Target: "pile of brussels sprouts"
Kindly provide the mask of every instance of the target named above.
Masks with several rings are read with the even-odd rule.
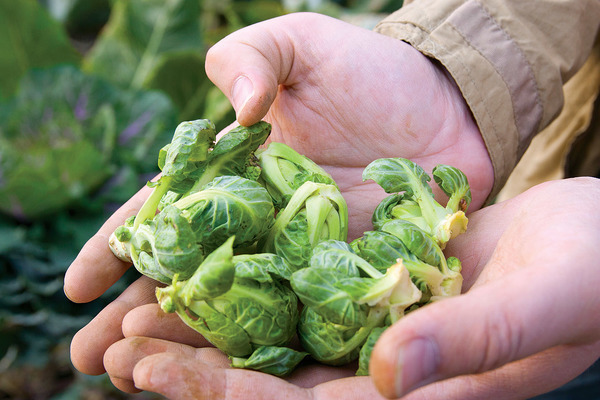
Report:
[[[460,293],[462,284],[461,265],[458,259],[444,256],[443,250],[448,240],[465,231],[467,226],[465,211],[472,198],[466,176],[456,168],[439,164],[432,172],[434,180],[449,197],[446,207],[435,201],[429,182],[431,178],[421,167],[407,159],[393,158],[375,160],[364,170],[363,180],[373,179],[389,194],[373,211],[373,229],[351,243],[347,241],[348,213],[346,203],[332,177],[311,160],[284,144],[272,142],[265,148],[259,148],[269,136],[271,127],[267,122],[232,129],[217,141],[214,125],[208,119],[180,123],[172,139],[159,153],[160,178],[149,184],[153,191],[137,214],[131,217],[110,236],[110,247],[116,256],[133,264],[139,272],[167,285],[156,290],[157,300],[164,311],[177,313],[182,320],[230,357],[232,366],[257,370],[279,376],[289,374],[307,356],[328,365],[343,365],[359,359],[358,375],[367,375],[370,353],[377,339],[385,329],[404,315],[432,301]],[[301,347],[291,344],[297,335]]]

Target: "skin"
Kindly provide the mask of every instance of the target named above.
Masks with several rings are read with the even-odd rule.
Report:
[[[242,399],[249,388],[260,398],[382,398],[410,393],[407,398],[514,398],[547,391],[577,376],[599,356],[600,323],[594,311],[598,306],[594,289],[600,282],[594,267],[599,254],[592,238],[598,238],[600,223],[592,194],[600,195],[597,180],[574,180],[545,185],[509,202],[485,208],[471,215],[469,230],[447,248],[462,260],[466,294],[428,306],[402,319],[385,333],[373,352],[372,378],[354,377],[352,368],[332,368],[306,364],[285,380],[252,371],[229,369],[227,358],[173,316],[163,314],[155,303],[153,281],[142,277],[76,335],[70,348],[73,365],[86,375],[108,373],[115,385],[123,391],[149,390],[177,399],[200,398]],[[438,162],[456,166],[466,173],[473,191],[472,211],[482,206],[493,185],[493,170],[483,141],[459,91],[444,70],[405,43],[319,15],[299,14],[275,19],[238,31],[211,48],[207,56],[207,74],[234,104],[239,124],[249,125],[263,118],[273,125],[271,140],[284,142],[328,169],[342,190],[350,210],[350,239],[370,228],[370,214],[384,194],[374,183],[361,181],[362,169],[372,160],[383,157],[409,157],[429,171]],[[139,208],[150,191],[146,187],[115,213],[86,245],[65,275],[65,294],[76,303],[96,299],[130,267],[113,256],[106,244],[111,232]],[[432,349],[430,368],[406,346],[415,337]],[[429,372],[419,379],[417,370]],[[398,360],[400,354],[405,354],[404,365]],[[436,382],[411,392],[416,386]]]
[[[600,214],[597,210],[596,200],[600,194],[600,181],[591,177],[545,183],[511,200],[479,210],[470,215],[469,230],[452,241],[447,249],[449,254],[459,257],[463,261],[464,293],[460,296],[437,302],[406,316],[386,331],[376,346],[371,361],[371,377],[352,377],[356,367],[335,368],[305,363],[285,380],[257,372],[229,368],[227,357],[195,334],[173,315],[166,315],[153,303],[132,307],[122,320],[122,339],[111,344],[104,353],[104,365],[115,385],[125,391],[148,390],[176,399],[244,399],[250,389],[258,398],[323,399],[376,399],[401,397],[412,400],[433,399],[528,398],[551,390],[571,380],[591,365],[600,356],[600,318],[595,311],[600,305],[596,294],[600,276],[595,268],[600,251],[595,240],[600,233]],[[420,382],[413,372],[423,368],[424,354],[399,362],[399,354],[410,354],[404,347],[413,338],[429,341],[435,349],[435,366]],[[121,302],[137,301],[145,291],[142,280],[123,292]],[[93,324],[92,332],[105,324]],[[85,335],[89,346],[90,332]]]

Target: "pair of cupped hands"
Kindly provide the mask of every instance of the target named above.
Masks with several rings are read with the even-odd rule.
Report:
[[[71,348],[72,363],[81,372],[94,375],[107,372],[115,386],[126,392],[153,391],[174,399],[375,399],[379,398],[438,399],[525,398],[548,391],[578,376],[600,356],[600,268],[600,245],[599,181],[593,178],[564,180],[542,184],[511,200],[482,208],[493,184],[493,169],[483,139],[458,88],[444,70],[406,43],[320,15],[292,14],[239,30],[210,48],[205,67],[211,80],[231,99],[239,124],[248,125],[264,119],[273,125],[270,140],[283,142],[322,165],[338,183],[348,203],[351,239],[371,229],[370,218],[375,206],[385,195],[374,182],[362,182],[362,169],[375,158],[408,157],[429,171],[438,163],[449,164],[466,172],[473,194],[468,232],[451,241],[446,252],[462,260],[464,284],[462,295],[434,303],[406,316],[387,330],[376,345],[371,360],[370,377],[354,377],[354,368],[303,365],[285,380],[250,370],[229,368],[229,359],[172,314],[163,314],[155,300],[156,282],[142,276],[74,336]],[[65,275],[65,293],[74,302],[89,302],[101,295],[130,267],[113,256],[106,242],[114,229],[138,210],[151,189],[144,188],[116,212],[87,243]]]

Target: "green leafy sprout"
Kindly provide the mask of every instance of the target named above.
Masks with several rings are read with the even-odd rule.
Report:
[[[444,249],[448,241],[465,231],[468,221],[465,212],[471,200],[470,189],[465,175],[456,168],[439,164],[432,172],[435,182],[449,198],[444,207],[434,199],[430,176],[417,164],[401,158],[375,160],[364,170],[363,180],[373,179],[390,195],[382,200],[373,213],[373,229],[348,243],[348,207],[333,177],[311,160],[283,143],[267,142],[272,126],[263,121],[249,127],[237,126],[216,140],[215,126],[208,120],[182,122],[175,130],[172,140],[159,151],[158,164],[163,174],[149,185],[152,192],[137,214],[127,219],[111,236],[109,243],[114,255],[133,264],[139,272],[165,284],[155,290],[162,311],[175,314],[229,357],[233,367],[252,369],[279,376],[288,375],[307,357],[324,364],[343,365],[358,360],[357,375],[367,375],[370,355],[378,339],[390,325],[431,302],[460,294],[462,286],[461,263],[457,258],[445,256]],[[293,345],[297,336],[300,345]]]
[[[376,228],[380,228],[387,221],[393,219],[401,219],[410,221],[432,236],[443,249],[448,240],[466,231],[468,221],[465,212],[471,201],[471,192],[466,176],[459,169],[445,165],[438,165],[431,171],[435,181],[449,199],[445,207],[435,200],[432,189],[429,184],[431,177],[418,165],[408,159],[398,158],[386,158],[376,160],[369,164],[363,172],[363,180],[372,179],[382,187],[386,193],[394,193],[386,201],[382,202],[374,214],[373,223]]]

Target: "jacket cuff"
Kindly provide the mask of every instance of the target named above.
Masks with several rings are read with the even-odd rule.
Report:
[[[484,140],[494,169],[495,178],[493,188],[488,200],[493,198],[502,187],[535,133],[539,131],[543,117],[543,109],[534,74],[530,65],[519,47],[479,2],[447,0],[442,7],[438,3],[428,9],[426,0],[408,5],[379,23],[375,29],[379,33],[405,41],[427,56],[436,59],[446,68],[460,89],[467,104],[470,108]]]

